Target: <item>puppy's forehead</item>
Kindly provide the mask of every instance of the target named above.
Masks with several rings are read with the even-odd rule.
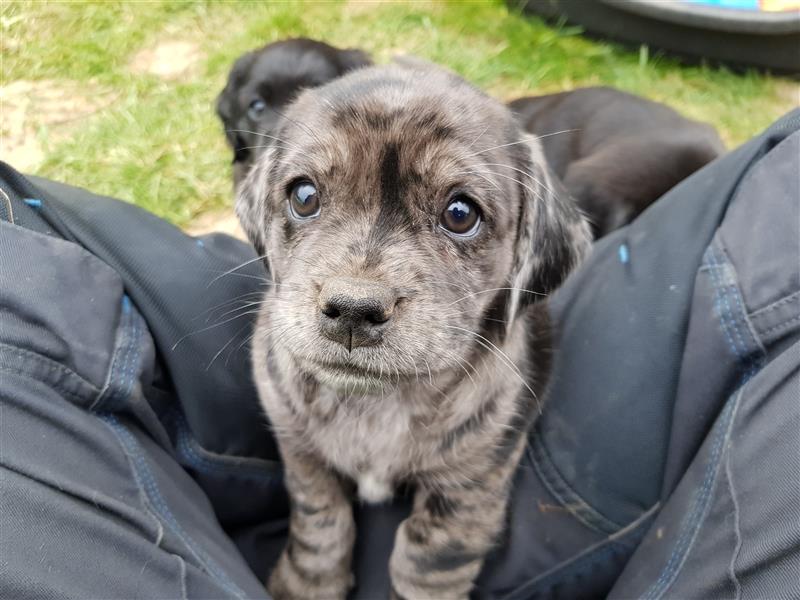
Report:
[[[357,71],[320,88],[306,91],[295,103],[289,116],[317,134],[316,141],[327,138],[334,144],[358,139],[359,145],[392,142],[402,146],[449,141],[453,144],[470,145],[480,137],[484,147],[507,136],[513,128],[509,113],[497,102],[455,75],[434,69],[412,69],[397,67],[375,67]]]
[[[308,46],[288,45],[275,45],[264,49],[252,69],[258,73],[266,73],[270,72],[290,78],[297,78],[307,73],[313,73],[331,79],[336,76],[337,70],[332,58],[321,48],[314,46]]]

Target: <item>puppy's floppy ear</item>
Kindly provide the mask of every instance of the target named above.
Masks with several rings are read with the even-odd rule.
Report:
[[[373,65],[370,55],[363,51],[358,49],[344,49],[338,51],[338,58],[340,69],[340,74],[343,74],[351,70]]]
[[[509,324],[524,307],[543,298],[559,286],[570,272],[579,264],[590,248],[591,236],[588,224],[575,203],[556,176],[550,170],[538,140],[533,136],[528,136],[525,143],[516,146],[513,155],[518,164],[514,165],[519,171],[518,186],[522,198],[519,216],[519,224],[510,286],[535,293],[512,290],[509,307]]]
[[[216,100],[216,111],[218,116],[225,126],[230,122],[232,114],[232,109],[230,95],[227,87],[221,91]]]
[[[266,255],[269,219],[269,205],[267,196],[266,167],[271,161],[273,149],[269,147],[251,169],[244,180],[238,186],[236,192],[235,212],[248,238],[260,256]]]
[[[237,91],[243,84],[247,74],[247,72],[255,61],[256,57],[256,52],[247,52],[241,56],[236,60],[229,73],[225,86],[218,96],[216,102],[217,116],[227,125],[233,115],[235,99]]]

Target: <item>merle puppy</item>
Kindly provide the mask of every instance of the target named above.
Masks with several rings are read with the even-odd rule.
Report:
[[[217,112],[224,125],[227,141],[233,150],[234,182],[238,187],[262,148],[271,139],[265,136],[271,135],[284,109],[302,89],[319,86],[351,70],[372,64],[370,58],[365,52],[355,49],[338,49],[322,42],[304,38],[284,40],[269,44],[260,49],[249,52],[237,59],[229,75],[227,83],[217,100]]]
[[[541,141],[548,162],[592,223],[594,237],[600,237],[630,222],[647,207],[682,180],[720,155],[724,147],[715,129],[709,125],[687,119],[665,105],[607,87],[590,87],[562,93],[523,98],[510,102],[509,106],[518,116],[527,131],[542,136]]]
[[[550,174],[536,139],[524,133],[509,110],[460,78],[429,65],[365,68],[303,93],[290,105],[275,131],[276,142],[263,153],[239,190],[237,214],[275,281],[261,302],[253,342],[254,377],[281,450],[292,508],[289,541],[268,583],[275,599],[344,599],[352,583],[350,563],[355,532],[351,504],[353,488],[364,502],[382,502],[400,485],[416,486],[413,514],[399,527],[389,566],[395,598],[466,598],[490,548],[498,541],[515,468],[526,444],[548,372],[549,329],[542,300],[570,272],[589,248],[589,230],[578,211]]]

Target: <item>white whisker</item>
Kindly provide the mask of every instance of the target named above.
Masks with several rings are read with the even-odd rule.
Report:
[[[239,265],[225,272],[211,280],[208,285],[207,288],[211,286],[215,282],[223,277],[230,275],[240,269],[255,262],[263,260],[267,258],[267,254],[263,254],[265,255],[258,256]]]
[[[471,293],[444,306],[448,307],[467,299],[481,294],[494,292],[497,291],[517,291],[545,297],[548,295],[543,293],[516,287],[501,287],[497,288],[491,288]]]
[[[477,333],[464,328],[449,325],[445,325],[445,327],[462,331],[475,337],[478,344],[479,344],[501,359],[501,364],[505,364],[512,371],[531,394],[532,398],[536,400],[538,409],[541,415],[541,407],[536,394],[530,386],[525,380],[520,370],[507,355],[489,340]]]
[[[567,129],[569,130],[564,130],[537,136],[529,136],[520,140],[487,148],[477,152],[463,156],[462,158],[469,158],[493,150],[505,147],[526,143],[532,139],[538,140],[557,135],[567,133],[580,131],[580,129]]]

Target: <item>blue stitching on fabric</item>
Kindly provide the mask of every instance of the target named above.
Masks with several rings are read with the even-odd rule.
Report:
[[[761,357],[756,357],[755,353],[762,354],[762,348],[759,343],[747,326],[747,312],[743,303],[739,289],[735,283],[731,283],[726,286],[729,294],[734,297],[738,310],[738,314],[734,318],[738,331],[740,324],[747,335],[741,336],[752,340],[753,343],[749,350],[747,357],[747,361],[750,365],[745,381],[749,380],[760,368]],[[722,253],[721,262],[727,262],[723,251],[721,250]],[[716,257],[716,251],[712,246],[711,251]]]
[[[713,280],[715,295],[715,304],[725,332],[735,356],[742,362],[744,358],[738,346],[734,341],[731,332],[732,331],[737,334],[737,340],[741,345],[742,351],[746,351],[746,345],[737,328],[734,321],[731,308],[724,291],[725,287],[721,274],[717,270],[725,267],[717,262],[711,246],[707,250],[707,259],[710,266],[709,272]],[[723,310],[723,301],[724,305],[726,310]]]
[[[144,322],[141,316],[133,310],[130,299],[125,294],[122,301],[123,314],[126,321],[122,327],[127,339],[124,350],[124,359],[120,365],[112,363],[112,382],[117,373],[121,378],[117,385],[112,387],[111,392],[99,405],[105,404],[102,412],[97,412],[99,418],[107,424],[129,456],[132,462],[134,476],[143,488],[147,499],[151,506],[181,540],[189,551],[218,582],[235,596],[241,598],[246,596],[213,560],[200,549],[180,525],[161,494],[157,483],[148,466],[147,461],[134,437],[117,419],[111,412],[129,397],[135,383],[141,356],[140,345],[145,329]]]
[[[144,320],[139,314],[132,310],[132,306],[129,296],[123,295],[123,312],[128,315],[132,330],[129,337],[129,352],[121,370],[122,380],[105,410],[111,411],[116,409],[129,398],[135,382],[141,355],[139,346],[145,330]]]
[[[141,354],[139,346],[143,336],[143,318],[134,313],[133,320],[132,346],[134,349],[134,357],[127,369],[127,380],[125,386],[125,390],[120,399],[122,403],[129,398],[135,382],[137,373],[137,368],[140,362]]]
[[[136,373],[136,367],[139,361],[140,355],[138,346],[141,339],[142,329],[140,325],[141,317],[137,318],[137,314],[131,311],[129,306],[127,313],[129,316],[131,331],[129,335],[128,346],[125,360],[120,370],[120,374],[122,379],[106,403],[104,410],[110,411],[114,411],[128,398],[133,387]]]
[[[49,358],[34,352],[0,342],[0,369],[10,373],[26,375],[70,395],[82,404],[86,404],[87,398],[95,397],[101,392],[96,386],[71,369]],[[74,390],[67,387],[72,386]],[[57,374],[54,378],[53,374]]]
[[[230,465],[217,463],[210,458],[202,455],[191,444],[192,438],[183,416],[175,417],[177,437],[177,449],[188,462],[195,468],[209,472],[215,472],[230,475],[247,475],[247,476],[267,479],[271,483],[278,483],[283,480],[280,474],[270,470],[249,465]]]
[[[719,424],[719,430],[715,436],[710,457],[706,466],[706,470],[699,494],[695,499],[690,513],[689,520],[685,523],[680,536],[660,577],[644,595],[643,599],[655,599],[661,596],[680,569],[680,564],[690,549],[690,541],[703,518],[711,495],[711,488],[716,478],[719,456],[721,452],[735,402],[729,401],[721,414],[722,420]],[[737,395],[741,396],[741,388]]]
[[[713,266],[719,269],[719,271],[712,270],[712,275],[715,275],[717,279],[717,284],[725,302],[729,317],[729,321],[732,323],[743,351],[747,351],[748,345],[745,341],[738,324],[738,320],[728,298],[729,294],[729,289],[733,287],[733,284],[726,284],[722,277],[722,272],[726,267],[726,262],[718,258],[712,243],[708,249]],[[744,359],[745,355],[739,355]]]
[[[800,315],[798,315],[783,321],[765,330],[761,331],[761,336],[766,336],[774,332],[787,327],[791,326],[796,322],[800,321]]]
[[[86,399],[86,396],[65,388],[62,386],[50,381],[42,381],[47,385],[54,390],[61,393],[69,396],[79,404],[84,403]],[[7,367],[3,365],[0,365],[0,373],[7,373],[11,375],[21,376],[30,378],[31,374],[29,371],[21,368]]]
[[[728,311],[728,324],[735,332],[742,346],[742,352],[735,351],[741,366],[744,370],[740,384],[744,384],[757,372],[759,367],[758,362],[753,355],[755,351],[759,350],[757,343],[754,348],[750,348],[744,340],[739,321],[732,308],[728,299],[729,294],[733,294],[740,310],[744,310],[735,284],[725,284],[720,274],[715,270],[724,268],[724,264],[718,261],[713,244],[708,247],[708,255],[711,261],[711,267],[710,272],[715,280],[715,289],[724,300]]]
[[[111,403],[119,392],[118,382],[116,382],[117,373],[120,368],[118,364],[122,355],[122,367],[123,371],[130,357],[132,346],[129,340],[124,340],[115,351],[109,371],[107,387],[91,410],[99,411],[104,405]],[[129,302],[126,303],[127,296],[123,296],[122,303],[122,317],[124,320],[120,325],[121,337],[128,338],[128,330],[132,319]]]
[[[142,480],[146,494],[152,505],[166,523],[181,540],[189,551],[207,571],[211,575],[222,585],[235,596],[239,598],[246,598],[245,594],[216,563],[213,559],[204,552],[185,531],[174,516],[160,492],[158,485],[150,469],[137,441],[124,425],[113,415],[106,413],[102,413],[98,415],[112,430],[122,445],[128,452],[133,462],[134,468]]]
[[[736,302],[741,310],[742,304],[734,284],[726,284],[717,270],[724,268],[724,263],[720,263],[711,244],[707,250],[706,254],[715,290],[715,304],[726,336],[743,370],[742,378],[736,400],[733,404],[729,401],[722,413],[724,426],[715,437],[700,492],[696,498],[687,522],[664,570],[659,578],[642,598],[658,598],[667,590],[680,570],[682,561],[690,549],[690,539],[696,532],[696,528],[700,525],[710,497],[711,485],[716,478],[714,469],[722,449],[723,434],[727,432],[733,409],[742,393],[744,384],[758,371],[758,364],[744,340],[739,323],[727,295],[733,293],[736,297]],[[728,328],[733,330],[741,344],[741,352],[735,343]],[[723,301],[726,309],[723,313]]]

